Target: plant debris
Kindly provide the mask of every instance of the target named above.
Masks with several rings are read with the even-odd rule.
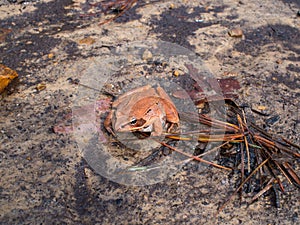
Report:
[[[96,12],[95,13],[91,13],[89,12],[85,14],[81,14],[81,17],[98,17],[100,13],[106,15],[104,16],[110,15],[114,15],[109,18],[99,23],[99,25],[107,24],[108,23],[113,21],[124,14],[127,11],[139,0],[118,0],[110,1],[112,0],[108,0],[106,1],[94,3],[85,3],[89,5],[87,6],[82,6],[85,8],[94,8]]]
[[[177,149],[165,143],[160,142],[163,146],[187,156],[190,160],[194,160],[214,166],[214,167],[231,171],[239,171],[240,177],[238,188],[230,195],[223,205],[220,206],[218,212],[224,209],[227,204],[232,200],[235,195],[244,189],[251,180],[255,180],[258,182],[251,182],[251,184],[257,183],[259,192],[254,195],[248,203],[251,203],[256,200],[276,184],[278,184],[282,192],[284,192],[283,181],[282,177],[291,184],[300,189],[300,178],[296,172],[294,163],[300,159],[300,146],[284,138],[271,135],[251,122],[248,122],[242,109],[238,107],[234,101],[226,98],[226,103],[228,110],[227,121],[222,121],[210,118],[207,114],[191,115],[181,115],[181,117],[188,118],[206,125],[212,129],[197,131],[192,131],[189,133],[167,134],[166,137],[172,140],[185,140],[183,141],[195,140],[195,135],[199,142],[218,142],[222,143],[218,147],[208,151],[214,151],[219,150],[218,159],[223,164],[219,164],[207,161],[201,158],[206,152],[196,156],[187,154],[182,150]],[[258,174],[258,176],[253,175]]]
[[[211,149],[198,155],[192,155],[187,153],[183,150],[172,146],[167,142],[157,141],[154,137],[154,140],[160,143],[164,147],[188,157],[187,162],[193,160],[222,169],[233,172],[238,172],[240,177],[237,188],[219,208],[218,212],[224,209],[237,193],[242,193],[247,185],[255,185],[254,189],[259,190],[247,203],[251,203],[256,200],[265,193],[276,185],[279,185],[281,191],[284,192],[283,179],[300,189],[300,178],[295,170],[297,161],[300,159],[300,146],[284,138],[271,135],[253,123],[248,121],[243,110],[231,99],[222,99],[226,104],[226,120],[223,121],[211,118],[208,113],[201,113],[197,115],[190,113],[180,113],[181,120],[188,120],[189,122],[200,123],[207,126],[207,129],[201,130],[190,131],[186,133],[165,133],[167,139],[172,140],[191,141],[196,140],[200,143],[222,143],[214,149]],[[218,159],[219,163],[212,162],[202,159],[202,157],[212,151],[218,151]],[[138,164],[128,169],[132,170],[137,167],[141,170],[147,170],[148,166]],[[199,100],[194,98],[195,102],[211,103],[215,100],[209,99]]]
[[[90,45],[94,44],[96,40],[94,38],[90,37],[86,37],[81,39],[77,42],[82,45],[83,44]]]
[[[1,64],[0,65],[0,93],[2,93],[12,80],[19,76],[18,75],[16,71],[9,68]]]

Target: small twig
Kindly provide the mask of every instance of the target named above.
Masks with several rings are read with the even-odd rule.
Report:
[[[124,4],[125,5],[121,7],[121,12],[116,15],[113,17],[104,21],[99,23],[98,25],[100,26],[105,24],[111,22],[117,18],[121,16],[129,9],[133,6],[133,4],[137,2],[137,0],[129,0]]]
[[[203,142],[221,142],[225,141],[236,142],[241,142],[244,135],[242,134],[231,134],[217,135],[199,134],[198,135],[197,140]],[[170,134],[166,135],[167,138],[177,140],[186,140],[184,141],[195,140],[191,137],[183,137],[179,134]]]
[[[281,167],[277,161],[273,160],[273,161],[277,167],[288,181],[290,184],[294,184],[292,182],[286,173]]]
[[[244,184],[250,180],[250,179],[259,169],[260,168],[268,162],[270,158],[268,158],[266,159],[252,171],[250,175],[244,180],[234,192],[233,194],[229,196],[229,197],[221,207],[220,206],[217,212],[217,214],[225,208],[225,207],[232,199],[238,192],[243,186]]]
[[[210,126],[220,128],[224,128],[228,130],[238,131],[240,130],[239,127],[233,124],[227,122],[219,121],[221,120],[212,119],[206,115],[202,114],[200,114],[199,117],[199,122],[205,124],[209,125]]]
[[[290,141],[283,137],[281,137],[282,140],[288,144],[295,147],[296,149],[297,147],[300,151],[300,145],[297,145],[297,144]]]
[[[191,155],[182,151],[171,146],[166,143],[158,141],[159,140],[152,139],[164,146],[167,147],[172,150],[186,156],[195,160],[198,161],[205,163],[209,165],[211,165],[217,168],[223,169],[231,171],[233,169],[226,167],[222,166],[208,161],[193,155]]]
[[[244,163],[245,159],[244,158],[244,143],[242,143],[244,142],[240,143],[241,157],[241,170],[240,168],[241,174],[241,183],[243,183],[244,179]],[[244,133],[244,130],[240,115],[238,113],[237,116],[237,120],[242,133]],[[240,194],[240,201],[242,201],[242,189],[241,187]],[[246,137],[245,134],[243,137],[245,142]]]
[[[245,134],[244,139],[246,148],[248,163],[248,171],[249,173],[251,169],[250,166],[250,154],[248,142],[246,135]],[[247,128],[247,123],[244,111],[242,109],[243,120],[247,130],[249,130],[248,126]],[[243,129],[243,134],[244,132],[244,127]]]
[[[251,199],[250,204],[252,203],[267,191],[271,188],[272,188],[273,184],[273,183],[275,180],[275,178],[271,178],[264,188],[260,191]]]
[[[298,186],[299,184],[298,188],[300,185],[300,179],[296,173],[293,169],[288,162],[284,162],[283,165],[285,169],[286,169],[288,173],[297,184]]]

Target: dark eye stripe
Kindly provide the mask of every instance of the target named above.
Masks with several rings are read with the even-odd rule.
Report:
[[[135,125],[137,123],[137,119],[136,118],[132,118],[130,122],[131,125]]]

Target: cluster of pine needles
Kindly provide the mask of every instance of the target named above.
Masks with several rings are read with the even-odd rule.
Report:
[[[232,201],[239,192],[241,196],[245,186],[250,184],[251,179],[258,180],[259,186],[259,190],[252,198],[250,203],[256,200],[272,188],[278,187],[283,192],[285,192],[283,182],[284,178],[289,183],[300,189],[300,179],[295,170],[300,159],[300,146],[282,137],[276,137],[267,133],[252,122],[248,122],[243,109],[237,106],[233,100],[227,99],[226,104],[230,115],[225,122],[221,120],[210,118],[208,114],[188,115],[188,119],[193,119],[202,124],[207,125],[209,129],[177,134],[167,134],[166,137],[172,140],[179,140],[186,141],[195,140],[195,135],[200,143],[221,143],[217,146],[198,155],[189,154],[184,151],[170,145],[165,142],[160,142],[161,145],[186,156],[191,160],[195,160],[227,171],[234,171],[238,170],[240,175],[240,181],[238,186],[232,194],[228,198],[223,205],[219,207],[218,212],[222,211],[228,203]],[[213,151],[219,151],[219,153],[225,160],[234,159],[237,161],[230,167],[205,160],[201,157]],[[276,199],[276,205],[278,206],[279,199]]]

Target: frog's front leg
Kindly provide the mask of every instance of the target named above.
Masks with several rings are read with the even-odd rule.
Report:
[[[112,119],[114,112],[114,110],[111,110],[107,116],[104,122],[104,126],[106,130],[114,136],[116,136],[113,130],[112,125]]]
[[[151,134],[151,136],[161,136],[163,132],[164,126],[164,122],[160,119],[162,118],[157,117],[153,122],[153,130]]]

